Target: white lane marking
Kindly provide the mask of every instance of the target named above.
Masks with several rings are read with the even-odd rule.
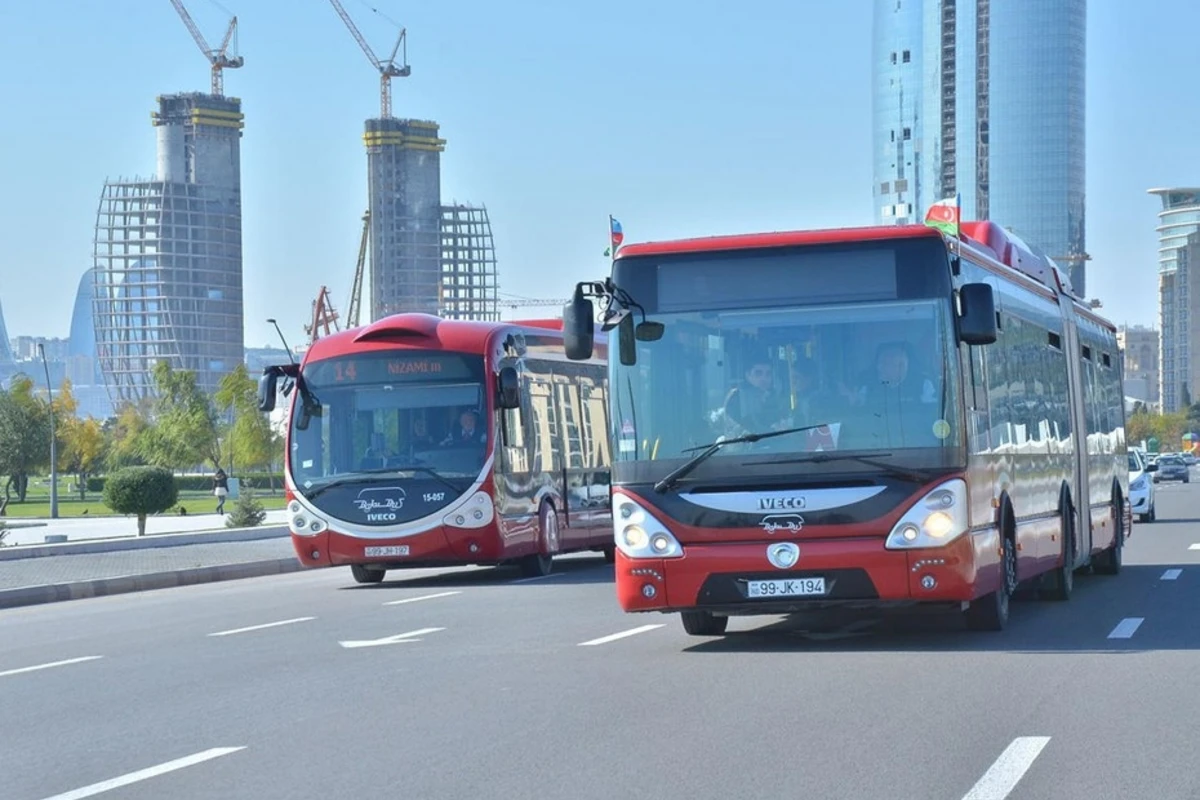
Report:
[[[1161,577],[1161,580],[1166,580],[1170,581],[1177,580],[1180,576],[1182,572],[1182,569],[1167,569]]]
[[[245,747],[221,747],[212,749],[98,783],[51,797],[45,800],[81,800],[118,788],[126,786],[245,749]]]
[[[6,671],[0,671],[0,677],[27,673],[62,666],[86,662],[103,658],[103,656],[86,656],[32,666],[8,670]]]
[[[428,633],[438,632],[446,629],[439,627],[417,629],[409,632],[375,640],[360,640],[338,641],[341,646],[348,649],[379,646],[401,643],[408,643],[422,641],[418,637]]]
[[[282,626],[301,622],[314,620],[316,617],[302,617],[257,625],[206,634],[211,637],[224,636],[247,632],[260,630]]]
[[[535,581],[565,576],[566,573],[552,573],[550,574],[519,579],[511,581],[512,584],[520,584]]]
[[[663,624],[648,624],[640,627],[595,639],[581,643],[577,646],[591,646],[603,644],[663,627]]]
[[[461,594],[461,591],[449,591],[439,593],[385,602],[383,605],[387,606],[404,604],[433,599]]]
[[[1127,639],[1132,637],[1144,620],[1144,618],[1125,618],[1119,623],[1108,636],[1109,639]]]
[[[1050,740],[1050,737],[1038,736],[1027,736],[1014,739],[988,770],[965,796],[963,800],[1004,800],[1018,783]]]
[[[1189,550],[1200,550],[1200,543],[1195,543],[1189,546]]]

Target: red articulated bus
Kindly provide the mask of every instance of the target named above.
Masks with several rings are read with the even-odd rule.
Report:
[[[610,495],[611,450],[607,436],[607,377],[603,342],[593,357],[577,363],[564,358],[561,319],[505,323],[454,321],[423,314],[399,314],[315,341],[301,363],[266,368],[259,384],[259,406],[264,412],[274,409],[279,378],[289,402],[285,467],[288,521],[296,553],[304,566],[349,565],[358,583],[379,583],[387,570],[418,566],[519,564],[528,576],[549,574],[555,554],[596,549],[612,559]]]
[[[1021,583],[1062,601],[1070,597],[1077,568],[1116,574],[1130,524],[1121,365],[1114,326],[1073,293],[1067,277],[1049,260],[991,222],[973,222],[952,235],[921,225],[732,236],[623,246],[606,281],[580,284],[563,314],[568,357],[587,358],[592,352],[595,296],[605,308],[604,331],[616,330],[618,358],[610,358],[616,594],[624,611],[679,612],[688,634],[722,635],[731,615],[781,614],[826,608],[940,604],[962,611],[973,629],[998,630],[1008,624],[1010,599]]]

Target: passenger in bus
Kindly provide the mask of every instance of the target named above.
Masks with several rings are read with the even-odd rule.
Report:
[[[435,446],[435,441],[428,431],[426,420],[422,417],[418,417],[413,420],[412,427],[412,432],[409,439],[412,450],[424,450],[429,449]]]
[[[771,359],[755,359],[746,371],[743,380],[728,393],[723,406],[724,416],[732,429],[731,434],[736,435],[769,431],[784,424],[789,410],[785,399],[774,389]]]

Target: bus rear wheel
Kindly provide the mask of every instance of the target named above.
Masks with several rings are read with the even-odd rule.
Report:
[[[1093,559],[1093,568],[1096,573],[1110,575],[1116,575],[1120,573],[1123,560],[1122,555],[1125,536],[1123,506],[1118,502],[1114,507],[1115,541],[1111,547],[1103,551]]]
[[[718,616],[706,611],[683,611],[680,616],[686,633],[695,636],[722,636],[726,631],[728,620],[728,616]]]
[[[381,568],[370,568],[364,565],[358,564],[352,564],[351,567],[352,576],[357,583],[364,584],[373,584],[382,582],[387,571]]]

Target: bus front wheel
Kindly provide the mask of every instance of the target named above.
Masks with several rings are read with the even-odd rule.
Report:
[[[683,611],[681,615],[682,624],[687,634],[695,636],[720,636],[725,633],[728,622],[728,616],[716,616],[706,611]]]
[[[357,583],[364,584],[373,584],[382,582],[387,570],[376,568],[370,568],[364,565],[358,564],[352,564],[351,567],[352,576]]]

